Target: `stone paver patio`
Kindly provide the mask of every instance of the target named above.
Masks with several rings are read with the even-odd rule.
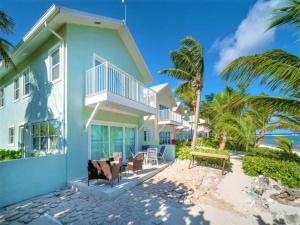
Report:
[[[126,191],[112,200],[107,199],[100,195],[96,196],[69,189],[65,189],[41,196],[9,206],[0,210],[0,224],[11,224],[15,225],[26,224],[36,225],[41,224],[71,224],[76,225],[95,224],[170,224],[174,225],[178,224],[237,225],[241,224],[245,225],[252,224],[272,224],[273,216],[257,207],[252,209],[247,199],[247,193],[241,190],[252,180],[241,173],[240,162],[234,159],[235,172],[222,176],[221,170],[202,166],[198,166],[188,169],[188,162],[182,161],[178,161],[145,182],[131,189]],[[47,217],[54,218],[47,223],[39,221],[46,221]]]

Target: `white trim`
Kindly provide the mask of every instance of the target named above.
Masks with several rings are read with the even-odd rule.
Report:
[[[31,94],[31,73],[30,66],[27,66],[21,73],[22,81],[22,85],[23,89],[22,94],[22,98],[25,98],[30,96]],[[29,93],[27,94],[25,94],[25,79],[24,72],[27,71],[28,71],[29,81]]]
[[[134,128],[138,128],[138,125],[136,124],[125,123],[115,122],[108,121],[96,120],[92,120],[91,125],[100,125],[115,126],[121,127]]]
[[[91,115],[87,121],[85,128],[87,130],[95,116],[98,109],[100,105],[100,103],[97,103],[94,109],[93,110],[93,111]]]
[[[47,65],[48,75],[48,79],[49,83],[54,84],[61,81],[62,79],[62,73],[63,71],[62,66],[64,62],[63,61],[63,56],[62,51],[63,51],[62,47],[62,43],[60,42],[59,42],[56,44],[48,50],[48,56],[47,61],[48,61]],[[53,53],[58,50],[59,52],[59,63],[57,65],[59,64],[59,78],[55,79],[57,80],[52,80],[52,58],[51,58]]]

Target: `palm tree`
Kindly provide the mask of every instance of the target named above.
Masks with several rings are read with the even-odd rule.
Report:
[[[184,81],[185,82],[179,86],[184,89],[191,87],[195,88],[197,98],[196,101],[196,106],[194,114],[195,121],[194,122],[193,133],[192,148],[196,148],[195,147],[197,136],[197,132],[199,117],[199,109],[201,98],[201,93],[203,86],[204,64],[203,53],[203,49],[200,43],[196,41],[193,37],[186,37],[180,41],[182,47],[178,50],[173,50],[171,53],[171,58],[174,64],[174,68],[163,69],[158,72],[161,74],[167,74],[176,78]]]
[[[292,151],[294,143],[290,140],[287,138],[283,136],[279,136],[274,139],[276,140],[278,144],[278,148],[282,150],[287,153],[292,153]]]
[[[228,87],[222,92],[217,94],[209,101],[208,100],[203,103],[201,110],[201,115],[205,118],[209,120],[209,128],[216,136],[220,137],[219,144],[219,149],[224,150],[226,146],[227,141],[230,135],[230,133],[227,124],[231,124],[234,119],[240,115],[243,108],[244,107],[243,102],[240,104],[236,104],[239,99],[243,98],[243,94],[239,93]]]
[[[183,85],[179,86],[178,86],[175,91],[175,95],[182,103],[188,107],[190,113],[195,113],[197,97],[196,94],[196,92],[193,87],[189,86],[191,87],[181,86]]]
[[[3,61],[6,68],[7,67],[11,66],[15,67],[15,66],[9,54],[9,50],[14,46],[12,44],[3,38],[0,37],[0,62]],[[4,13],[6,12],[0,10],[0,30],[5,33],[10,34],[13,32],[14,24],[14,23],[11,17]]]

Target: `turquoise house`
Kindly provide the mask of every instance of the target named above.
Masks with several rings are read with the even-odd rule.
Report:
[[[12,55],[13,60],[17,66],[16,70],[0,66],[0,149],[24,149],[28,155],[34,152],[41,152],[47,156],[0,162],[0,176],[2,180],[0,186],[0,206],[53,190],[65,184],[71,180],[87,176],[87,159],[93,159],[106,158],[116,152],[122,152],[125,159],[130,155],[130,149],[137,151],[144,143],[144,116],[156,114],[156,92],[144,85],[152,80],[150,73],[126,25],[121,21],[63,7],[53,5],[36,23],[24,37]],[[48,180],[43,179],[45,173],[51,174]],[[19,189],[31,189],[30,194]],[[13,191],[16,196],[8,196]],[[15,177],[13,173],[20,174]]]

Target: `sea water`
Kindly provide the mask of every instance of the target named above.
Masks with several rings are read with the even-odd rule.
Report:
[[[283,136],[287,138],[292,141],[293,141],[294,145],[294,149],[298,151],[300,151],[300,134],[284,134],[280,135],[267,135],[265,136],[263,142],[261,143],[265,145],[276,146],[274,147],[278,146],[278,144],[276,140],[275,140],[277,136]]]

